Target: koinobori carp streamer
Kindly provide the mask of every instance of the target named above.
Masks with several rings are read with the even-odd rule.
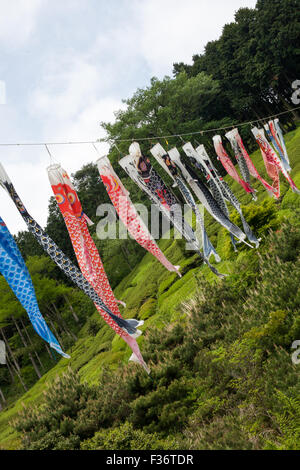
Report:
[[[277,129],[275,125],[274,121],[270,120],[269,123],[264,125],[266,132],[274,147],[274,148],[279,155],[283,166],[286,171],[289,172],[291,171],[291,166],[290,168],[289,162],[286,158],[285,155],[280,139],[277,133]]]
[[[0,271],[19,301],[26,311],[34,329],[53,349],[66,358],[71,357],[63,352],[59,343],[49,328],[39,309],[32,280],[24,260],[13,237],[7,228],[2,218],[0,216]]]
[[[218,218],[212,213],[211,213],[214,218],[225,227],[227,228],[223,221],[227,218],[232,225],[234,225],[230,220],[230,216],[225,200],[223,193],[221,189],[215,180],[216,176],[217,177],[206,151],[203,145],[199,145],[195,150],[191,145],[185,151],[186,155],[190,158],[195,167],[200,170],[203,175],[205,179],[209,190],[215,202],[214,207],[219,206],[221,212],[218,212],[221,216],[222,221],[220,222]],[[236,241],[234,237],[234,233],[229,228],[231,241],[233,245],[234,251],[237,251],[236,246]],[[242,232],[242,237],[239,241],[243,241],[247,236]],[[197,179],[194,171],[194,177],[197,182]],[[236,229],[240,230],[237,226]]]
[[[199,243],[194,232],[190,226],[182,216],[181,208],[175,196],[167,187],[161,178],[153,169],[149,159],[142,155],[138,144],[135,141],[130,147],[130,155],[122,158],[119,163],[128,174],[149,197],[153,201],[179,232],[191,245],[201,258],[218,277],[225,277],[221,274],[204,257],[200,250]]]
[[[125,338],[136,356],[147,372],[149,372],[149,370],[144,362],[135,339],[130,336],[127,332],[134,334],[139,323],[137,320],[126,320],[113,314],[109,308],[105,304],[94,289],[90,283],[50,237],[30,215],[23,204],[7,174],[0,163],[0,182],[2,186],[8,193],[22,216],[30,231],[44,250],[65,274],[103,310],[120,326],[120,335]]]
[[[222,193],[222,197],[232,204],[235,209],[239,212],[243,226],[244,232],[250,242],[255,244],[256,248],[259,246],[259,241],[252,231],[250,227],[246,221],[244,216],[239,202],[231,190],[228,185],[220,175],[212,163],[203,145],[196,149],[198,150],[193,155],[197,163],[205,167],[205,171],[207,171],[210,179],[213,179],[214,182],[219,191]],[[206,164],[207,160],[209,163],[209,168]],[[245,240],[240,240],[243,241],[245,244]]]
[[[217,135],[213,137],[213,141],[216,153],[218,158],[229,175],[243,187],[245,191],[249,193],[253,196],[254,190],[249,183],[243,180],[239,175],[227,153],[222,143],[221,135]]]
[[[128,231],[137,242],[141,246],[151,253],[165,268],[171,272],[176,272],[181,277],[179,270],[179,266],[174,266],[165,256],[162,252],[135,208],[129,196],[129,192],[124,187],[120,179],[114,170],[108,158],[105,156],[98,159],[97,162],[99,172],[101,179],[114,206],[120,218],[128,230]]]
[[[178,150],[174,148],[169,151],[167,153],[159,143],[149,150],[152,154],[161,165],[168,173],[177,185],[184,198],[187,203],[192,209],[201,228],[202,241],[203,245],[203,253],[205,258],[209,260],[211,255],[214,256],[216,261],[218,262],[221,260],[215,249],[210,241],[205,229],[204,220],[195,201],[191,192],[184,182],[180,175],[178,165],[178,161],[174,162],[171,153]]]
[[[102,308],[95,303],[96,308],[110,327],[130,345],[135,353],[138,347],[135,338],[141,334],[142,331],[135,329],[145,322],[131,319],[132,320],[124,320],[121,315],[115,298],[106,274],[98,251],[87,227],[87,221],[89,220],[83,211],[79,198],[67,173],[60,165],[56,164],[48,167],[48,177],[59,208],[63,216],[74,250],[80,268],[82,273],[113,314],[114,317],[109,316]],[[128,324],[128,328],[124,326],[124,322]]]
[[[282,150],[283,150],[284,157],[286,161],[289,168],[290,168],[290,162],[286,147],[284,139],[282,130],[279,123],[279,119],[277,118],[273,121],[276,133],[279,138]],[[270,126],[272,132],[272,125],[271,127]]]
[[[244,145],[240,135],[237,128],[236,128],[225,134],[225,135],[229,141],[233,149],[236,158],[238,162],[244,161],[247,167],[250,174],[255,178],[259,180],[268,191],[270,195],[274,195],[274,190],[272,186],[266,181],[261,177],[253,163]]]
[[[200,190],[204,199],[204,205],[214,218],[230,232],[232,236],[234,236],[240,241],[246,243],[245,241],[247,233],[242,231],[239,227],[232,223],[229,218],[229,213],[228,215],[224,212],[219,204],[210,191],[202,181],[198,178],[193,169],[189,166],[186,167],[190,175],[196,183]],[[183,147],[186,154],[191,160],[201,166],[202,165],[200,157],[193,147],[189,141]],[[235,247],[235,243],[233,242],[233,243]],[[199,196],[201,197],[201,193]]]
[[[282,173],[289,183],[291,187],[293,192],[300,193],[294,182],[291,177],[286,170],[279,157],[273,149],[270,144],[265,137],[264,130],[255,127],[251,130],[256,140],[259,145],[265,164],[267,171],[274,182],[274,186],[276,189],[276,197],[280,196],[279,172],[283,172]]]

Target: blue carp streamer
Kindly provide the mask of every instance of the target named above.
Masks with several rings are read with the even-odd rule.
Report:
[[[26,311],[35,330],[48,344],[66,359],[71,357],[63,352],[57,340],[49,328],[40,312],[31,278],[23,258],[12,236],[1,217],[0,218],[0,271]]]

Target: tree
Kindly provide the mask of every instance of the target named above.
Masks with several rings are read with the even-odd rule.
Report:
[[[291,108],[291,82],[299,77],[299,55],[300,51],[298,47],[300,36],[298,1],[294,0],[259,0],[254,9],[242,8],[236,12],[234,22],[225,25],[221,36],[218,40],[207,43],[203,54],[193,56],[193,64],[189,66],[182,63],[174,64],[173,71],[176,77],[183,69],[191,77],[197,75],[201,72],[206,72],[219,82],[220,87],[229,104],[227,114],[240,120],[258,118]],[[291,118],[287,115],[283,120],[287,121]]]
[[[20,231],[15,237],[14,235],[15,240],[22,255],[26,262],[27,257],[36,255],[40,256],[44,253],[43,249],[39,244],[31,232],[27,231]]]

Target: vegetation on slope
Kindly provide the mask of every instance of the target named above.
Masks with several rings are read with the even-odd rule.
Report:
[[[168,272],[133,240],[99,240],[96,235],[98,218],[94,210],[100,202],[110,202],[95,165],[90,163],[71,176],[86,213],[95,223],[91,230],[117,298],[126,301],[124,316],[145,319],[144,334],[138,342],[153,367],[152,378],[146,378],[134,364],[127,364],[130,353],[124,342],[115,336],[95,311],[92,302],[74,288],[60,271],[43,253],[29,232],[20,232],[16,239],[32,276],[42,313],[62,344],[71,354],[71,360],[57,359],[35,333],[26,315],[4,280],[0,277],[0,327],[11,349],[9,366],[0,368],[1,405],[6,405],[0,415],[0,448],[20,447],[23,432],[23,447],[57,446],[50,433],[62,433],[61,445],[71,448],[82,446],[93,448],[149,446],[149,431],[154,446],[197,446],[201,448],[256,448],[273,447],[294,448],[299,442],[299,404],[294,391],[298,384],[290,359],[289,342],[298,335],[298,320],[296,284],[298,268],[298,222],[299,196],[291,192],[286,181],[281,179],[281,197],[279,201],[271,200],[259,182],[253,183],[259,194],[255,204],[236,182],[226,179],[242,203],[245,217],[262,242],[257,252],[241,245],[235,254],[228,235],[210,216],[206,216],[207,231],[222,260],[217,269],[229,275],[222,283],[201,263],[198,256],[185,250],[184,241],[160,240],[160,246],[171,261],[181,266],[182,278]],[[291,83],[299,77],[299,14],[296,0],[258,0],[255,9],[242,8],[237,11],[234,22],[224,26],[220,39],[207,43],[203,54],[194,56],[192,65],[174,63],[174,77],[152,78],[150,86],[136,91],[126,102],[127,109],[117,112],[115,123],[101,123],[109,139],[130,139],[182,133],[196,145],[193,132],[256,119],[259,127],[263,125],[262,116],[271,115],[293,108]],[[22,407],[43,402],[45,389],[54,380],[58,381],[55,387],[58,403],[61,383],[79,390],[78,395],[88,407],[76,405],[64,424],[64,404],[54,420],[48,407],[44,422],[32,417],[38,435],[33,434],[23,415],[15,429],[10,425]],[[280,122],[287,131],[286,138],[293,169],[292,177],[300,188],[299,129],[295,130],[296,110],[280,116]],[[46,230],[71,258],[75,258],[65,225],[55,201],[51,197]],[[118,166],[119,150],[128,153],[128,141],[110,150],[110,158],[135,203],[151,204],[146,197]],[[260,173],[265,176],[264,164],[248,124],[239,129],[245,143]],[[81,431],[82,413],[88,413],[90,400],[95,400],[99,415],[88,418],[90,429]],[[212,134],[208,132],[198,137],[213,157]],[[161,141],[166,148],[183,145],[177,137]],[[116,400],[100,403],[99,380],[101,388]],[[108,424],[108,408],[121,405]],[[147,154],[153,142],[143,141],[142,150]],[[232,211],[232,219],[240,225],[239,215]],[[64,378],[57,380],[69,367],[72,372]],[[216,305],[216,317],[210,311],[210,305]],[[223,176],[225,170],[215,161]],[[230,155],[229,143],[223,143]],[[180,373],[176,368],[177,358],[180,365]],[[163,171],[153,162],[158,172]],[[258,398],[263,393],[265,402]]]
[[[299,197],[282,183],[282,200],[278,203],[269,198],[263,188],[258,186],[259,202],[243,206],[245,214],[252,227],[264,239],[258,251],[241,246],[237,255],[231,248],[228,234],[207,219],[208,232],[217,240],[217,248],[222,257],[220,270],[230,275],[220,283],[194,255],[184,259],[182,241],[161,240],[161,246],[172,261],[183,265],[183,279],[165,271],[149,253],[142,260],[115,290],[116,296],[127,303],[124,315],[145,318],[144,335],[138,340],[145,358],[151,366],[151,376],[147,377],[137,365],[127,362],[130,352],[126,345],[103,324],[97,313],[92,314],[78,334],[78,340],[70,349],[71,361],[63,359],[37,382],[14,406],[0,414],[1,444],[3,448],[13,448],[20,445],[19,436],[22,431],[24,448],[55,448],[58,434],[60,445],[66,448],[107,448],[111,445],[121,448],[147,447],[150,434],[156,433],[152,445],[161,448],[191,447],[198,448],[292,448],[298,445],[297,392],[299,385],[297,366],[291,363],[291,343],[300,336],[299,321],[298,271],[299,267]],[[70,391],[77,387],[87,392],[79,392],[78,399],[88,401],[69,412],[62,403],[69,401],[67,392],[61,396],[62,406],[54,420],[47,396],[56,386],[44,396],[45,389],[55,379],[59,390],[65,382],[70,383]],[[285,137],[294,170],[292,175],[299,186],[300,172],[298,154],[300,132],[300,128]],[[24,406],[41,404],[43,411],[21,411]],[[11,425],[19,411],[22,415],[14,432]],[[249,197],[232,185],[241,200]],[[261,159],[258,151],[252,158],[258,167]],[[62,379],[55,378],[69,369],[73,370]],[[288,419],[289,413],[295,417],[292,425]],[[127,433],[132,437],[125,440]]]

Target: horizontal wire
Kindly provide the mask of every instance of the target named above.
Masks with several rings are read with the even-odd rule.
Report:
[[[237,124],[233,124],[222,127],[216,128],[207,129],[199,131],[189,132],[177,134],[173,134],[162,136],[144,137],[138,138],[118,139],[108,138],[104,138],[94,141],[74,141],[52,142],[35,142],[5,143],[0,142],[0,146],[35,146],[58,145],[67,145],[96,144],[118,142],[126,142],[152,140],[166,139],[174,137],[178,137],[187,136],[197,135],[217,131],[229,129],[235,127],[240,127],[267,120],[284,114],[291,113],[295,111],[300,108],[299,106],[289,110],[288,110],[265,117],[260,118],[250,121]]]
[[[29,143],[31,142],[23,143],[0,143],[0,146],[37,146],[54,145],[58,145],[87,144],[92,144],[101,143],[101,141],[97,140],[99,141],[76,141],[56,142],[35,142]]]
[[[104,142],[104,141],[108,142],[112,140],[115,142],[127,142],[147,140],[164,139],[175,137],[197,135],[215,131],[229,129],[233,127],[240,127],[251,124],[256,123],[260,121],[264,121],[281,115],[283,114],[290,113],[300,108],[299,106],[289,110],[285,111],[272,115],[266,117],[258,118],[254,120],[237,124],[233,124],[222,127],[217,128],[213,128],[199,131],[189,132],[177,134],[172,134],[163,136],[147,137],[141,138],[115,139],[109,138],[106,140],[101,138],[100,141]]]

